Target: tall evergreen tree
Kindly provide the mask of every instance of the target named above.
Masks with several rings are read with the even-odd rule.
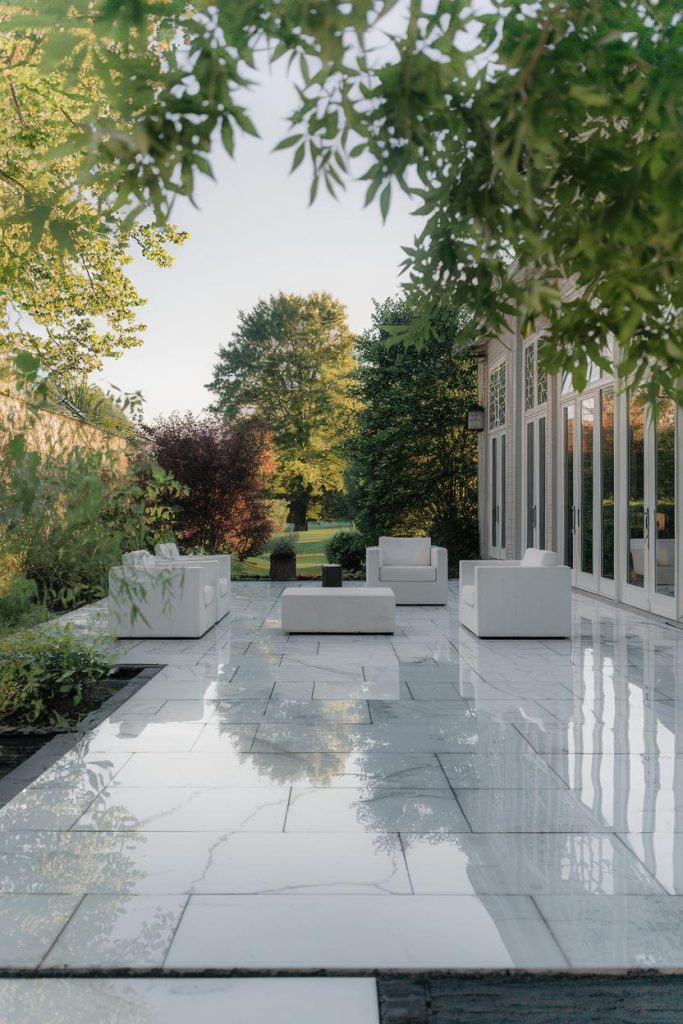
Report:
[[[369,543],[376,543],[378,536],[427,534],[448,548],[451,574],[456,573],[458,558],[475,557],[478,550],[477,463],[477,440],[466,428],[467,409],[477,400],[476,360],[456,348],[461,325],[457,318],[434,325],[431,338],[422,348],[389,343],[389,327],[409,325],[411,316],[404,302],[392,298],[375,305],[371,327],[358,338],[357,395],[361,404],[356,431],[348,447],[350,458],[347,480],[355,522]]]

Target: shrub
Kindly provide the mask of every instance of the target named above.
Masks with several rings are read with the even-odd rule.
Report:
[[[184,486],[184,492],[174,502],[177,521],[176,530],[181,550],[200,549],[212,552],[232,551],[242,560],[262,551],[273,530],[266,490],[276,469],[270,434],[258,423],[250,419],[229,423],[212,416],[197,417],[188,413],[158,419],[151,429],[151,445],[156,460]]]
[[[297,551],[297,544],[298,540],[297,535],[293,534],[288,537],[281,537],[274,540],[269,546],[269,553],[277,557],[296,557]]]
[[[330,562],[340,564],[345,571],[356,573],[361,573],[365,567],[366,547],[364,539],[360,533],[352,531],[340,531],[333,535],[326,547],[326,556]]]
[[[123,460],[119,451],[95,451],[76,447],[70,450],[50,449],[46,453],[27,452],[0,483],[0,516],[4,521],[3,546],[15,556],[23,575],[35,582],[39,602],[54,610],[68,609],[106,595],[108,569],[119,562],[123,551],[150,546],[166,537],[173,524],[167,499],[181,489],[165,472],[141,456]],[[26,465],[31,462],[30,492],[25,489]]]
[[[35,581],[20,576],[12,580],[6,593],[0,596],[0,634],[21,625],[25,626],[35,624],[47,618],[48,612],[44,605],[38,604],[38,593]]]
[[[68,627],[20,631],[0,639],[0,720],[3,724],[34,725],[44,724],[59,725],[76,721],[88,707],[93,684],[107,675],[113,664],[113,659],[101,645],[80,638]]]

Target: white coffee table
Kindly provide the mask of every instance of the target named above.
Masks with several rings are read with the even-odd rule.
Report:
[[[322,633],[331,634],[364,633],[394,633],[396,600],[393,590],[388,587],[329,588],[307,587],[295,588],[285,588],[281,598],[282,630],[292,633]]]

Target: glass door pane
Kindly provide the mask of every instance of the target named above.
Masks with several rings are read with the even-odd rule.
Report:
[[[544,416],[538,422],[538,521],[538,548],[544,549],[546,545],[546,420]]]
[[[629,391],[628,402],[628,465],[627,484],[628,488],[627,509],[627,581],[630,585],[643,588],[645,580],[644,499],[645,463],[645,403],[643,397]]]
[[[500,508],[499,521],[500,547],[504,556],[506,544],[506,434],[500,435],[500,489],[499,510]]]
[[[535,424],[532,420],[526,424],[526,548],[534,547],[535,490],[534,481],[536,468],[534,456],[534,436]]]
[[[655,561],[655,593],[675,597],[675,429],[676,407],[672,399],[661,397],[657,411],[657,425],[655,441],[655,522],[651,527],[656,538]]]
[[[498,473],[497,462],[497,438],[491,438],[491,487],[490,492],[491,496],[490,515],[491,541],[491,545],[493,549],[497,548],[497,505],[498,501],[497,488]]]
[[[568,405],[563,408],[564,465],[563,469],[564,485],[564,564],[573,568],[574,491],[574,405]]]
[[[580,564],[581,571],[588,574],[593,574],[593,500],[594,442],[593,436],[594,418],[594,399],[584,399],[581,403],[581,492],[580,500],[581,554]]]
[[[614,580],[614,530],[615,526],[614,507],[614,389],[608,388],[601,391],[600,398],[600,410],[601,486],[601,576],[607,579]]]

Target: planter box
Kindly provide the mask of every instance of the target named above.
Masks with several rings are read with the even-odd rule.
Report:
[[[286,555],[270,554],[270,579],[274,581],[284,581],[291,580],[296,578],[296,555]]]

